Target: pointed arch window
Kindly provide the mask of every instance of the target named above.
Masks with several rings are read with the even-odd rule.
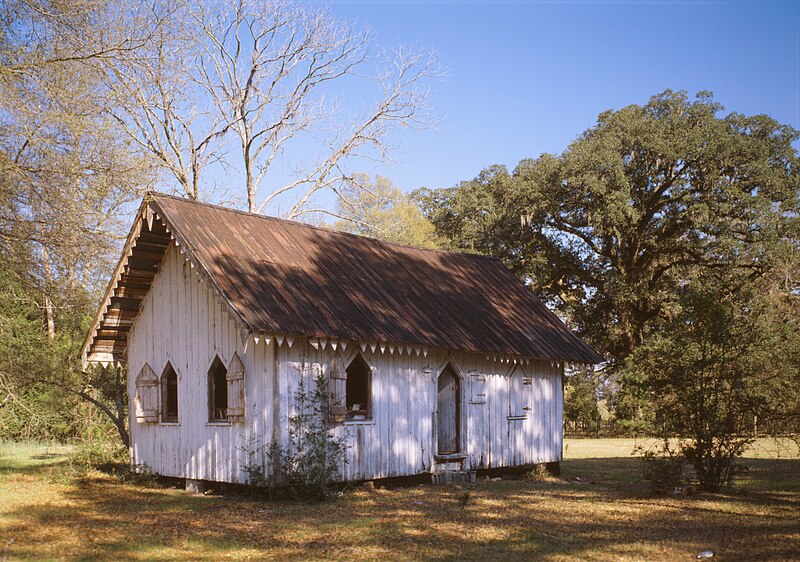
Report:
[[[345,401],[348,420],[368,420],[372,419],[372,398],[371,394],[372,372],[371,368],[359,353],[357,354],[346,368]]]
[[[213,422],[228,421],[228,397],[227,374],[227,369],[219,356],[216,355],[208,372],[209,407],[209,421]]]
[[[222,422],[239,423],[245,421],[245,374],[244,365],[235,351],[227,368],[218,354],[214,359],[208,372],[208,388],[209,422]]]
[[[178,422],[178,376],[170,361],[167,363],[161,375],[161,403],[162,407],[161,416],[161,421],[165,423],[174,423]]]

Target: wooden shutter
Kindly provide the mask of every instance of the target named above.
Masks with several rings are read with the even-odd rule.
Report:
[[[516,418],[526,418],[531,410],[530,406],[531,402],[532,392],[531,379],[525,375],[524,371],[518,367],[513,373],[510,378],[509,417]]]
[[[329,380],[328,384],[329,402],[329,422],[333,424],[341,423],[345,421],[347,416],[346,397],[346,389],[347,373],[342,364],[341,358],[337,352],[329,366]]]
[[[486,375],[472,370],[469,374],[470,392],[470,404],[486,404]]]
[[[235,351],[229,364],[226,376],[228,405],[227,408],[227,420],[231,423],[243,423],[245,420],[245,408],[244,367],[237,353]]]
[[[157,423],[159,420],[159,381],[157,376],[150,366],[146,362],[135,379],[135,387],[136,393],[134,399],[134,403],[135,415],[137,423]]]

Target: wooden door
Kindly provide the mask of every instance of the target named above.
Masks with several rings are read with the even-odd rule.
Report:
[[[459,380],[448,365],[438,378],[438,401],[437,410],[438,454],[455,453],[459,451],[459,426],[460,406],[459,401],[460,395]]]

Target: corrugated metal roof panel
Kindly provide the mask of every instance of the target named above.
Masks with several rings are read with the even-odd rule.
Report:
[[[154,194],[152,199],[159,213],[186,244],[238,314],[251,330],[317,337],[331,337],[359,341],[383,341],[482,352],[590,363],[601,362],[602,358],[574,334],[555,315],[497,259],[474,255],[419,249],[168,196]]]

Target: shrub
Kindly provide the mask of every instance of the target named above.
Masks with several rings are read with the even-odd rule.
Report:
[[[640,445],[634,449],[634,454],[641,454],[641,473],[643,478],[651,483],[653,491],[660,493],[666,493],[671,491],[685,483],[684,474],[687,460],[680,445],[676,448],[671,446],[668,439],[664,439],[661,443],[646,450]]]
[[[530,481],[544,481],[553,480],[554,476],[550,472],[545,464],[536,464],[532,469],[524,473],[524,478]]]
[[[247,458],[245,469],[252,487],[268,486],[271,496],[276,495],[286,497],[319,500],[327,499],[331,494],[328,485],[341,476],[340,468],[346,461],[344,439],[335,437],[329,421],[328,381],[319,370],[314,377],[312,384],[307,384],[305,376],[301,376],[297,390],[294,394],[295,413],[288,416],[289,439],[286,446],[273,443],[266,453],[271,469],[267,472],[261,459],[264,449],[251,442],[243,449]]]

